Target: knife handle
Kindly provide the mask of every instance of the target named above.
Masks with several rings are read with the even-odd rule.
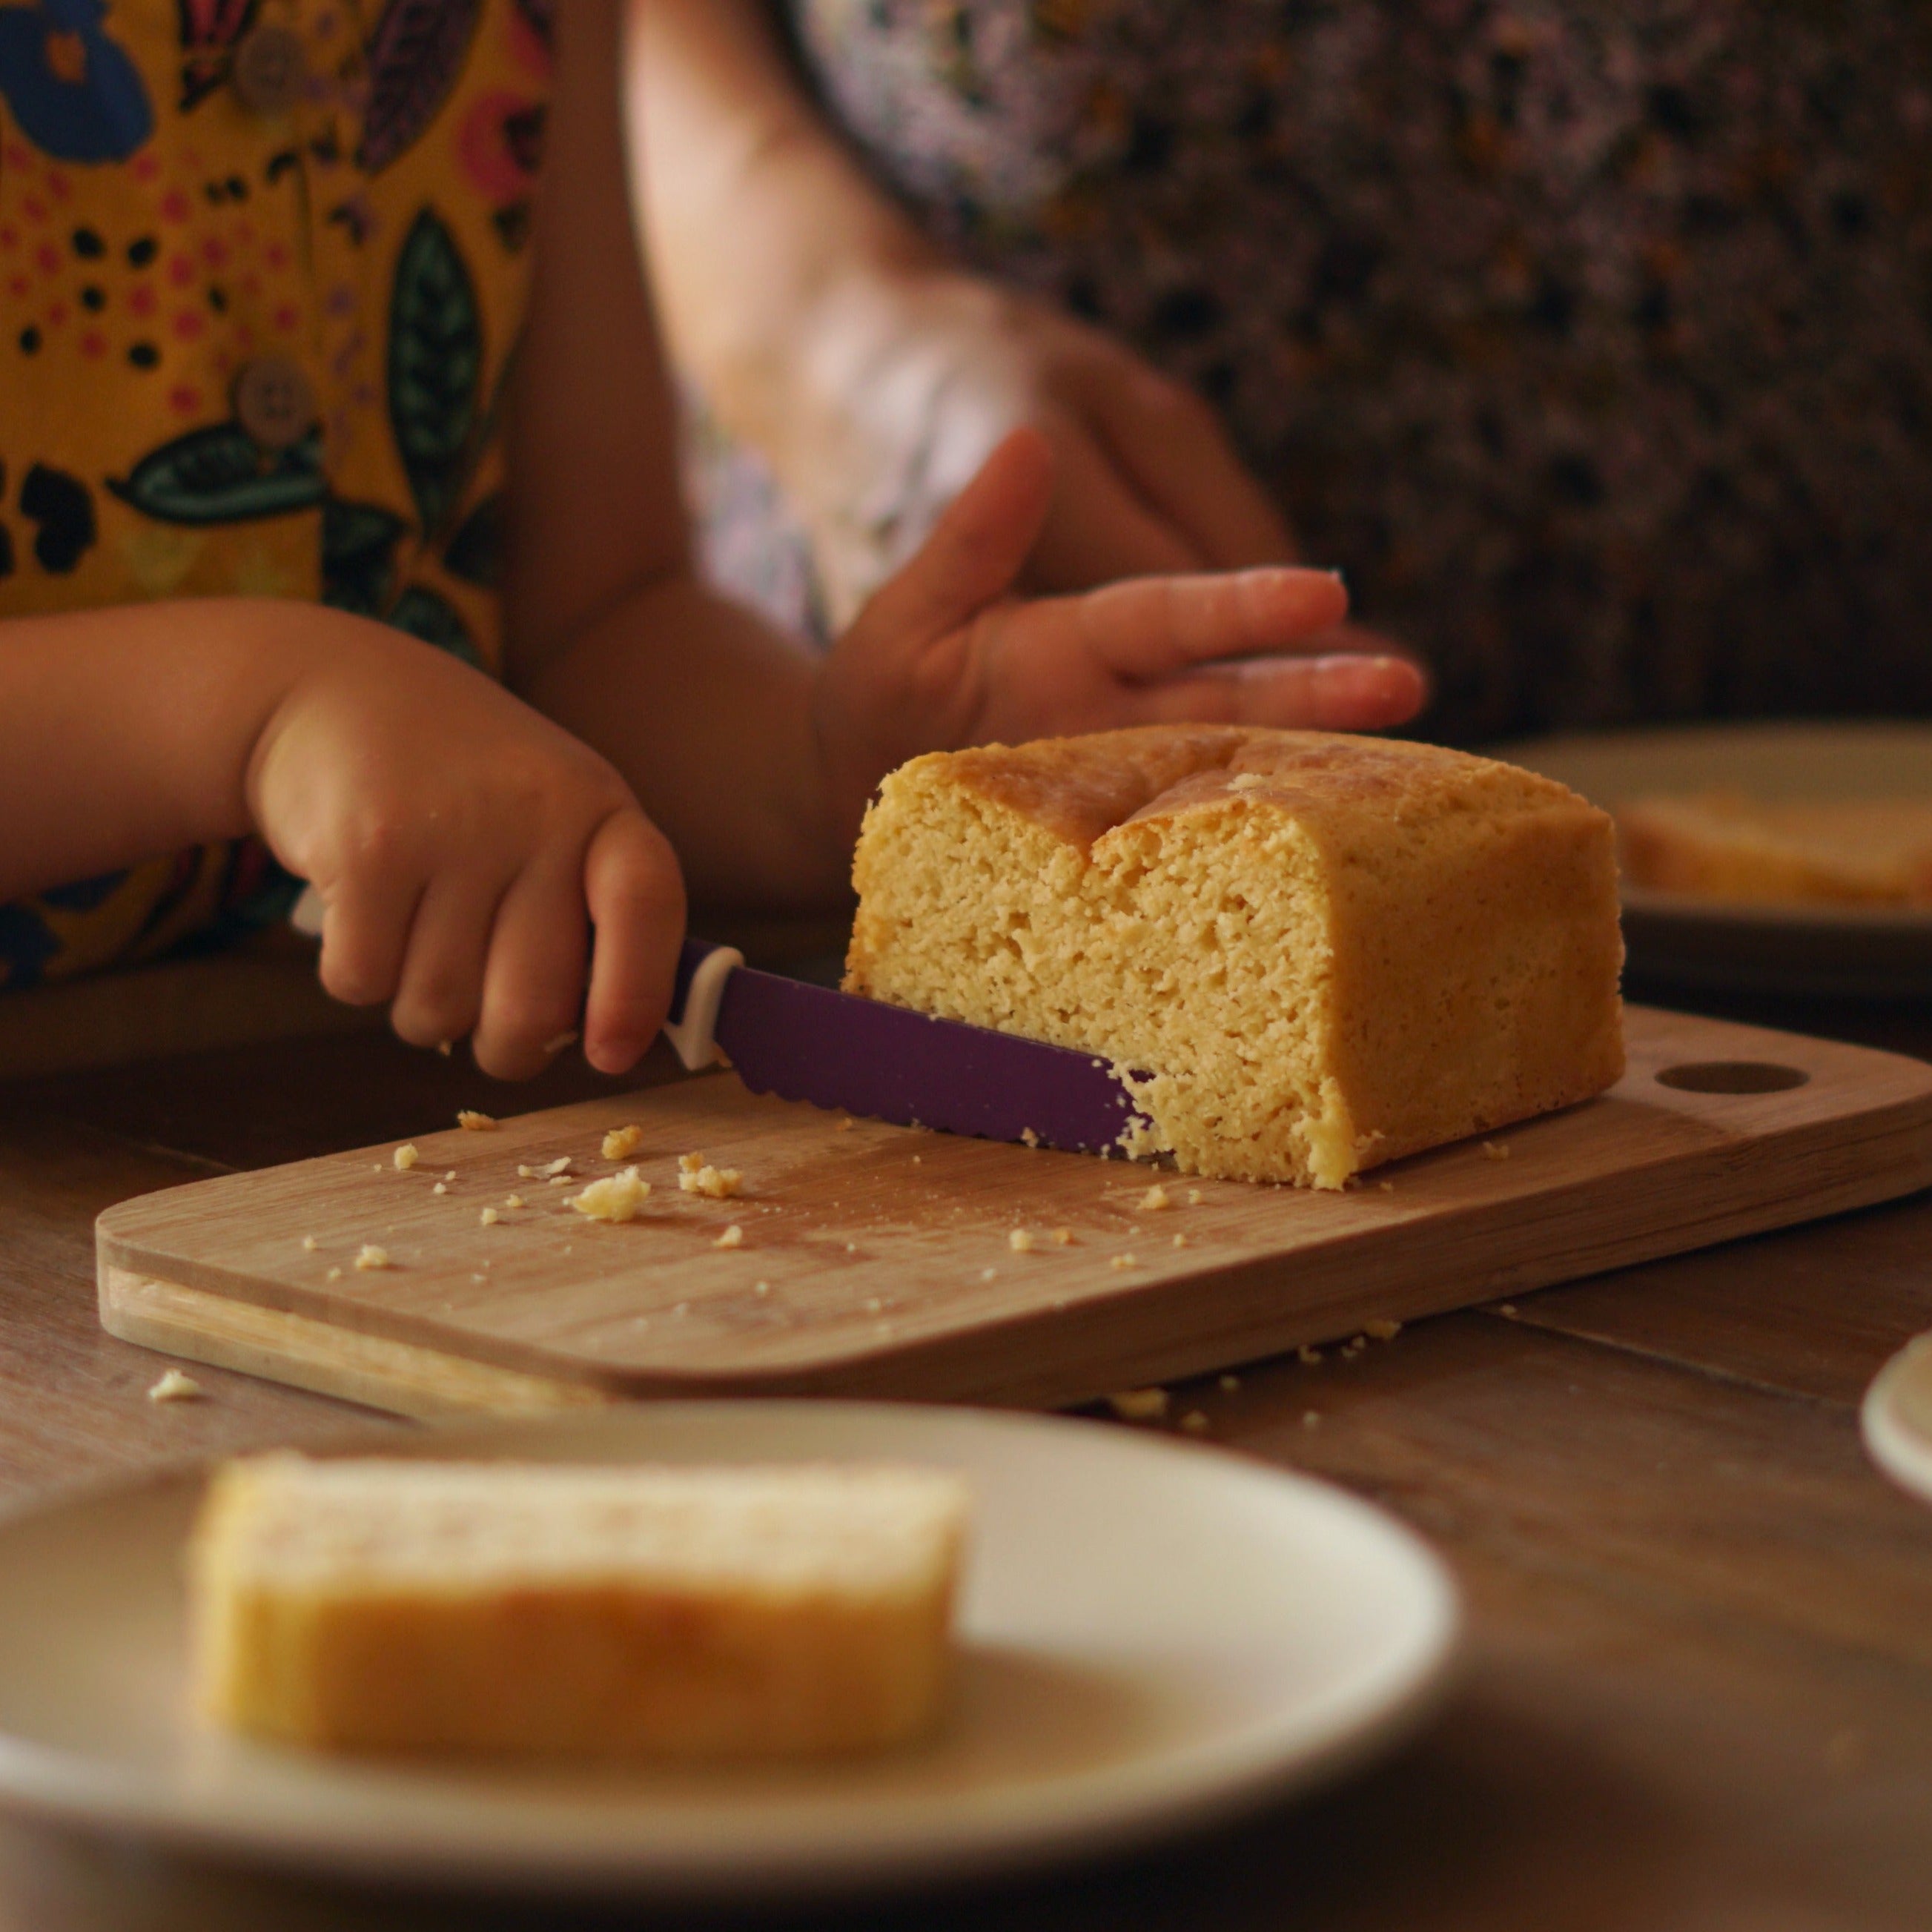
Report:
[[[715,1064],[720,1057],[715,1039],[715,1029],[726,982],[733,971],[745,964],[743,955],[736,949],[687,937],[682,946],[670,1013],[662,1029],[687,1070],[696,1072]]]

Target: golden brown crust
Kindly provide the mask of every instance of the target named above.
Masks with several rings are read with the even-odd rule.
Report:
[[[1492,794],[1496,806],[1582,802],[1556,782],[1498,762],[1437,746],[1322,733],[1270,730],[1246,727],[1154,727],[935,754],[952,782],[1022,815],[1066,843],[1088,850],[1110,830],[1228,802],[1273,805],[1318,825],[1366,812],[1408,823],[1448,810],[1468,810],[1472,784]]]

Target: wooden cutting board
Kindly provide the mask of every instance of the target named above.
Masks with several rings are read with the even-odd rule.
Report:
[[[1634,1007],[1628,1014],[1630,1070],[1614,1090],[1582,1106],[1379,1169],[1341,1194],[1190,1180],[1144,1167],[884,1126],[750,1094],[728,1073],[503,1120],[495,1132],[425,1131],[414,1168],[396,1170],[393,1144],[180,1186],[116,1205],[98,1224],[101,1320],[112,1334],[146,1346],[408,1414],[527,1412],[662,1396],[806,1394],[1055,1405],[1215,1368],[1882,1200],[1932,1184],[1932,1064],[1848,1046]],[[599,1148],[606,1129],[634,1122],[644,1132],[635,1160],[654,1190],[640,1217],[622,1226],[588,1222],[566,1204],[577,1187],[519,1174],[568,1154],[579,1178],[611,1172]],[[694,1151],[743,1174],[742,1196],[722,1202],[678,1191],[677,1156]],[[388,1266],[356,1268],[364,1244],[386,1250]],[[1170,1205],[1144,1204],[1157,1182]]]

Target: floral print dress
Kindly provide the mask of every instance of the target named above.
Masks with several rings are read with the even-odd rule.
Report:
[[[1886,0],[794,0],[788,25],[824,102],[880,179],[965,259],[1105,324],[1216,401],[1246,459],[1277,496],[1310,557],[1346,568],[1362,617],[1426,649],[1441,682],[1425,730],[1452,739],[1720,713],[1932,710],[1932,9]],[[742,459],[711,470],[711,553],[737,580],[802,611],[811,587],[767,494]]]
[[[499,657],[496,586],[502,504],[498,405],[525,298],[531,203],[541,146],[552,0],[8,0],[0,5],[0,617],[173,597],[241,593],[321,601],[381,620],[491,669]],[[190,850],[0,908],[0,988],[140,956],[284,904],[287,887],[258,844]]]

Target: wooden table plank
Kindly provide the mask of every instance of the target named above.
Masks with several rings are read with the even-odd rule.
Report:
[[[1932,1328],[1932,1193],[1767,1238],[1519,1297],[1508,1304],[1521,1322],[1729,1377],[1843,1402],[1855,1402],[1903,1337]]]

